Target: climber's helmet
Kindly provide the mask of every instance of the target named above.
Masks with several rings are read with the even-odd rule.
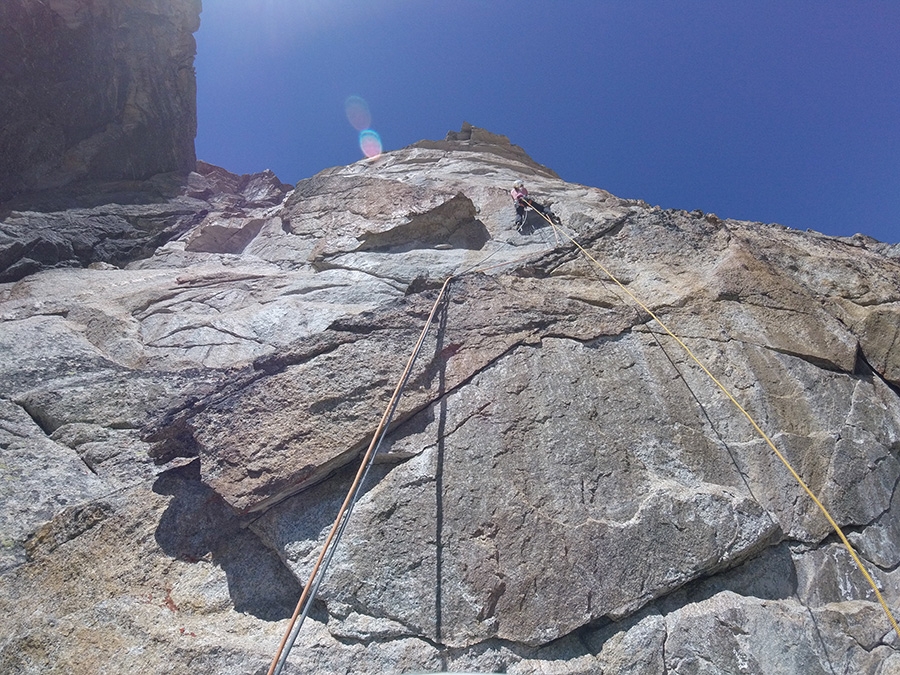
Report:
[[[524,187],[524,182],[521,180],[516,180],[513,185],[513,187],[519,189]]]

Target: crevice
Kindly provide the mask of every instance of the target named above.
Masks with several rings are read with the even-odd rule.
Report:
[[[579,302],[593,307],[597,307],[601,309],[607,309],[609,310],[618,309],[620,306],[611,302],[600,299],[590,299],[582,297],[567,296],[568,299],[574,302]]]
[[[684,385],[695,402],[701,414],[705,418],[710,429],[718,441],[721,447],[725,449],[729,456],[734,467],[751,497],[758,504],[762,505],[765,501],[759,499],[751,486],[748,474],[738,461],[737,457],[728,442],[722,437],[703,404],[683,375],[680,368],[660,341],[658,335],[651,331],[655,341],[675,371],[679,379]],[[778,524],[772,516],[768,509],[764,509],[771,524],[779,530]]]
[[[897,572],[900,568],[900,562],[892,566],[886,567],[878,565],[866,559],[869,564],[886,574],[891,574]]]
[[[733,302],[739,305],[794,314],[806,317],[815,317],[815,312],[805,311],[801,308],[789,306],[782,304],[777,304],[773,301],[768,303],[754,300],[756,298],[772,299],[768,292],[763,292],[744,295],[738,292],[723,292],[710,299],[714,302]]]
[[[900,302],[900,299],[893,297],[894,298],[889,297],[886,299],[874,298],[867,300],[860,298],[841,298],[850,300],[855,304],[861,307],[867,308],[874,307],[878,307],[886,305],[894,305]],[[891,262],[895,262],[889,259],[887,259]]]
[[[262,274],[253,274],[247,273],[239,274],[235,274],[227,272],[216,272],[211,274],[193,277],[186,275],[177,277],[175,281],[181,289],[192,289],[217,286],[224,283],[231,283],[241,281],[255,281],[268,279],[268,275]]]
[[[546,254],[540,259],[528,265],[524,265],[514,272],[519,276],[539,278],[548,278],[560,267],[565,264],[580,259],[582,252],[571,242],[566,245],[558,247]],[[589,229],[580,236],[580,245],[588,249],[600,239],[617,236],[630,220],[633,214],[627,214],[607,223],[601,224]]]
[[[456,647],[451,647],[404,624],[388,616],[374,616],[365,612],[359,612],[354,607],[358,614],[376,619],[382,618],[394,621],[407,629],[404,633],[381,637],[377,636],[356,637],[331,635],[337,641],[344,645],[387,645],[400,639],[411,638],[418,640],[434,649],[440,656],[442,672],[447,672],[447,668],[453,667],[453,662],[461,658],[467,661],[476,660],[483,654],[491,652],[494,659],[501,659],[503,662],[492,668],[491,672],[505,672],[510,666],[523,660],[539,658],[541,650],[551,646],[559,640],[535,646],[494,637],[470,644]],[[327,625],[327,618],[321,622]],[[504,652],[505,652],[512,656],[504,656]],[[574,653],[573,658],[579,655]]]
[[[798,603],[807,613],[813,625],[815,634],[821,648],[829,669],[832,675],[838,675],[835,671],[826,641],[823,635],[817,619],[811,607],[802,602],[799,597],[795,596]],[[846,634],[856,642],[851,633]]]
[[[663,670],[663,675],[667,675],[669,671],[667,655],[667,651],[666,649],[669,637],[668,623],[663,616],[662,626],[663,630],[663,638],[661,642],[661,659]]]
[[[287,487],[279,493],[256,503],[248,509],[246,515],[248,519],[256,519],[278,504],[298,495],[328,479],[335,471],[339,470],[356,459],[371,442],[371,431],[360,441],[336,458],[343,461],[330,467],[319,475],[318,471],[313,477],[307,476],[305,480],[298,485]],[[384,438],[388,438],[403,425],[427,409],[439,403],[442,399],[466,385],[476,376],[492,366],[498,361],[523,344],[516,342],[506,350],[474,371],[452,388],[447,389],[443,397],[436,396],[427,400],[398,417],[384,432]],[[379,452],[378,457],[386,456]]]
[[[792,351],[787,349],[779,348],[769,345],[758,345],[773,352],[799,359],[823,370],[834,372],[850,374],[851,373],[828,359],[819,357],[809,354],[804,354]]]
[[[163,412],[150,422],[140,428],[140,439],[153,445],[147,453],[158,464],[164,464],[177,457],[195,457],[198,453],[197,444],[190,426],[191,419],[213,406],[226,400],[265,376],[266,372],[249,366],[244,366],[233,374],[233,379],[227,381],[211,392],[184,396],[177,404]],[[189,371],[181,371],[187,376]]]
[[[59,309],[49,309],[45,311],[34,311],[25,316],[12,320],[24,320],[36,317],[59,317],[65,319],[67,319],[70,312],[70,308],[61,308]]]
[[[353,284],[347,283],[332,283],[330,284],[323,284],[316,286],[309,286],[297,289],[288,290],[280,294],[276,299],[291,296],[301,296],[323,291],[327,291],[335,289],[343,289],[353,287]]]
[[[81,456],[81,454],[76,452],[79,458],[89,471],[96,476],[99,476],[99,474],[92,464],[88,462],[85,458]]]
[[[325,332],[315,335],[300,343],[299,348],[280,351],[265,355],[253,361],[252,366],[255,376],[246,380],[244,386],[248,386],[263,377],[276,375],[285,371],[290,367],[304,364],[318,357],[333,353],[342,346],[355,341],[355,336],[375,332],[375,328],[366,332],[354,332],[332,324]]]
[[[832,528],[828,532],[827,536],[815,544],[806,543],[806,552],[815,551],[830,546],[838,546],[841,550],[846,552],[846,546],[836,531]],[[900,562],[890,566],[880,565],[868,557],[852,542],[853,549],[866,566],[887,574],[892,573],[900,569]],[[842,525],[841,530],[846,536],[851,534],[865,536],[865,530],[891,511],[890,505],[885,510],[876,516],[868,523],[860,525]],[[894,493],[900,484],[899,478],[894,487]]]
[[[348,252],[341,252],[332,255],[328,258],[320,258],[311,264],[316,272],[321,272],[333,270],[339,270],[363,274],[371,277],[374,279],[387,283],[395,288],[399,291],[403,291],[409,285],[409,279],[402,277],[376,274],[369,270],[352,267],[348,265],[342,265],[332,260],[348,255]]]
[[[883,374],[876,370],[869,361],[860,345],[858,345],[857,350],[856,367],[853,374],[867,375],[870,377],[877,376],[882,383],[895,394],[900,398],[900,385],[894,383],[886,379]]]
[[[20,407],[31,419],[38,428],[49,438],[57,428],[51,421],[44,416],[41,410],[25,401],[18,399],[8,399],[14,404]]]
[[[752,342],[730,336],[726,337],[721,337],[713,335],[676,334],[679,340],[687,340],[704,341],[717,344],[728,344],[733,343],[766,350],[801,360],[823,370],[846,374],[854,374],[825,358],[820,358],[810,354],[800,353],[766,344]],[[664,336],[671,337],[666,331],[662,330],[652,318],[648,318],[648,320],[635,324],[634,328],[639,329],[643,328],[647,332],[655,336]]]
[[[58,512],[48,521],[43,524],[28,536],[23,545],[29,561],[48,555],[67,542],[73,540],[99,524],[113,513],[113,507],[101,498],[93,501],[74,506],[67,507]]]
[[[230,336],[239,340],[247,342],[251,342],[262,345],[267,344],[256,338],[236,334],[236,333],[206,323],[202,323],[197,325],[181,327],[145,343],[145,346],[161,349],[173,348],[180,349],[184,347],[183,345],[171,345],[159,344],[160,341],[169,339],[177,335],[204,329],[208,329],[226,336]],[[187,345],[191,348],[204,347],[217,347],[232,344],[224,341],[218,342],[198,343]]]
[[[176,299],[184,293],[183,289],[174,289],[151,299],[145,303],[137,306],[131,310],[131,316],[140,322],[145,319],[156,314],[163,313],[173,313],[167,306],[149,311],[156,306]]]

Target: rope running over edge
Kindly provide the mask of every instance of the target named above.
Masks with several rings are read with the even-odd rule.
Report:
[[[349,517],[349,512],[356,500],[362,481],[372,462],[412,370],[415,361],[420,351],[438,308],[454,276],[450,276],[445,281],[399,381],[363,458],[354,480],[342,505],[305,586],[291,619],[271,664],[267,675],[275,675],[281,671],[286,663],[290,650],[302,624],[302,620],[297,624],[302,611],[305,617],[315,597],[315,591],[325,572],[323,561],[329,551],[333,552],[337,545],[337,539]],[[288,642],[293,633],[293,639]]]
[[[895,618],[873,579],[843,531],[826,508],[770,438],[749,413],[682,340],[670,330],[665,323],[578,242],[549,218],[541,214],[553,228],[561,233],[607,276],[616,284],[672,338],[682,347],[687,354],[746,418],[823,514],[837,535],[870,586],[895,632],[900,638],[900,626]]]

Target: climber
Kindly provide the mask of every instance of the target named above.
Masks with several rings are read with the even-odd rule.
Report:
[[[510,194],[516,206],[516,216],[515,225],[517,230],[521,232],[526,219],[526,209],[531,208],[542,214],[554,224],[559,225],[561,220],[549,210],[550,209],[535,201],[531,198],[522,180],[515,180]]]

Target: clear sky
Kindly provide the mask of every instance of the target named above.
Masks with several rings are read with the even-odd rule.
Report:
[[[841,236],[860,232],[891,243],[900,241],[900,0],[446,0],[205,0],[197,40],[198,126],[197,157],[240,174],[270,169],[290,184],[326,168],[362,159],[358,135],[344,111],[348,96],[359,96],[368,103],[372,124],[387,152],[422,139],[440,139],[466,121],[507,137],[568,181],[603,188],[620,197],[641,199],[664,208],[699,209],[724,217],[769,222]]]

